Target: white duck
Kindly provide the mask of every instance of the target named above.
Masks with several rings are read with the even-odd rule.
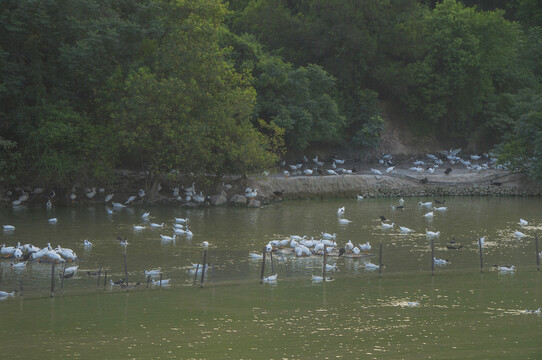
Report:
[[[381,222],[382,226],[382,227],[384,230],[388,229],[392,229],[394,227],[394,223],[389,224]]]
[[[175,221],[178,223],[183,224],[188,222],[190,220],[187,218],[179,218],[175,217]]]
[[[113,199],[114,194],[109,194],[105,196],[105,201],[106,203]]]
[[[112,206],[115,208],[124,208],[127,207],[123,204],[115,202],[112,202]]]
[[[150,212],[146,211],[148,212],[145,212],[140,216],[144,219],[148,219],[150,216]]]
[[[407,227],[399,226],[400,232],[403,233],[408,233],[413,232],[413,230]]]
[[[353,221],[351,221],[347,219],[340,219],[338,220],[340,224],[345,225],[346,225],[352,222]]]
[[[129,204],[134,201],[137,197],[138,196],[133,195],[129,197],[125,202],[126,205]]]
[[[134,231],[138,232],[143,230],[147,228],[145,226],[135,225],[134,224],[133,229]]]
[[[433,210],[436,211],[442,211],[440,212],[445,211],[447,210],[447,207],[433,207]]]
[[[17,263],[11,263],[11,266],[15,269],[22,269],[26,267],[27,261],[23,262]]]
[[[343,215],[345,212],[345,208],[344,206],[339,208],[338,207],[337,214],[339,215]]]
[[[84,242],[84,247],[91,247],[92,245],[92,243],[88,240],[85,239]]]
[[[250,258],[255,260],[258,259],[262,259],[263,257],[263,255],[255,253],[251,253],[249,254]]]
[[[323,238],[324,239],[328,240],[335,239],[336,237],[336,233],[331,234],[327,233],[321,232],[321,234]]]
[[[430,231],[426,229],[426,237],[429,238],[436,238],[440,236],[440,231],[435,232],[431,231]]]
[[[357,196],[357,200],[363,200],[364,197],[361,195],[357,195],[356,198]]]
[[[519,238],[527,236],[525,234],[519,231],[514,231],[514,235]]]
[[[365,269],[368,270],[372,271],[375,270],[379,269],[379,265],[374,264],[369,262],[365,263]]]
[[[175,233],[173,236],[168,236],[160,234],[161,240],[164,241],[174,241],[176,237]]]
[[[446,259],[433,258],[434,264],[436,265],[443,266],[448,264],[450,262]]]
[[[371,246],[369,242],[364,243],[366,244],[360,244],[359,246],[361,251],[362,251],[366,254],[370,251],[372,247]]]
[[[382,175],[382,172],[380,170],[371,168],[371,171],[376,175]]]
[[[505,272],[512,272],[516,270],[515,266],[513,265],[499,266],[501,265],[494,265],[494,269],[495,267],[498,271]]]
[[[12,231],[16,230],[15,229],[15,226],[11,225],[3,225],[3,230],[7,232]]]
[[[334,265],[326,264],[326,271],[338,271],[337,265],[336,263],[332,264]]]
[[[525,219],[521,219],[520,218],[519,223],[521,226],[526,226],[528,225],[528,221],[524,220]]]
[[[201,244],[202,247],[207,248],[209,247],[209,242],[207,241],[203,241]]]
[[[266,283],[273,284],[277,282],[278,274],[276,274],[266,277],[264,277],[263,282]]]
[[[160,273],[161,272],[161,268],[157,268],[157,269],[148,270],[144,270],[145,277],[146,276],[158,276]]]
[[[351,240],[348,240],[348,241],[345,245],[344,247],[347,252],[349,252],[353,250],[354,246]]]
[[[419,205],[423,207],[430,207],[432,206],[432,202],[419,202]]]
[[[150,223],[150,226],[153,228],[162,228],[164,227],[164,223],[159,224],[155,223]]]
[[[50,218],[49,220],[48,218],[48,223],[51,224],[56,224],[58,222],[57,218]]]
[[[429,212],[423,215],[424,217],[429,219],[434,217],[434,212],[432,211],[430,212]]]
[[[0,291],[0,298],[9,297],[9,296],[13,297],[15,296],[15,292],[10,292]]]

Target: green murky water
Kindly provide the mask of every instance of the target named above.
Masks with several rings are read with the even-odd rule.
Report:
[[[542,228],[542,206],[539,198],[446,198],[446,212],[435,212],[432,220],[422,216],[429,211],[417,203],[433,199],[406,198],[404,211],[392,210],[390,205],[398,205],[398,199],[338,200],[285,202],[260,209],[215,208],[191,210],[169,207],[124,209],[107,216],[105,207],[40,209],[26,208],[0,210],[0,223],[15,225],[16,231],[2,234],[1,242],[10,245],[30,242],[41,247],[48,243],[74,249],[79,257],[79,270],[72,279],[65,279],[61,291],[60,278],[56,280],[55,298],[50,297],[51,264],[29,263],[24,271],[11,269],[10,260],[2,260],[1,291],[13,291],[23,284],[24,296],[10,297],[0,301],[0,358],[165,359],[175,358],[242,359],[282,359],[369,358],[386,359],[459,358],[463,359],[504,358],[538,359],[542,357],[542,315],[523,313],[542,307],[542,276],[536,271],[534,234]],[[321,232],[337,233],[337,243],[342,246],[350,239],[355,244],[370,242],[375,256],[363,259],[329,258],[328,263],[337,263],[338,271],[331,274],[334,280],[326,283],[312,283],[311,274],[321,274],[322,257],[302,258],[274,255],[273,269],[278,275],[277,285],[259,285],[261,260],[251,260],[248,253],[260,251],[268,241],[294,235],[319,236]],[[129,283],[142,282],[140,286],[129,291],[107,285],[86,273],[102,267],[114,281],[124,277],[123,249],[116,240],[117,236],[128,237],[127,262]],[[193,285],[194,277],[189,272],[192,263],[202,262],[202,241],[210,242],[206,259],[211,265],[203,288]],[[190,239],[179,235],[174,242],[161,241],[160,234],[173,236],[173,217],[188,217],[194,236]],[[146,286],[144,270],[161,267],[163,279],[171,279],[170,287]],[[437,266],[432,277],[430,243],[425,234],[425,230],[441,232],[435,243],[435,257],[450,260],[447,266]],[[381,275],[364,267],[365,260],[378,263],[378,245],[383,244],[382,261],[385,265]],[[480,273],[480,261],[475,239],[485,235],[484,273]],[[490,270],[493,264],[514,264],[518,270],[510,274]],[[153,223],[165,223],[163,228],[151,229],[140,216],[149,209]],[[395,230],[383,230],[379,218],[381,214],[396,224]],[[337,208],[345,206],[344,218],[353,221],[347,225],[338,224]],[[460,250],[448,250],[445,245],[453,238],[464,247]],[[410,227],[415,233],[405,235],[397,231],[397,225]],[[143,232],[133,232],[134,225],[148,226]],[[89,250],[82,247],[85,238],[94,244]],[[527,237],[517,238],[512,234],[518,229]],[[46,220],[57,216],[58,222],[53,226]],[[528,221],[528,226],[518,225],[520,217]],[[266,275],[273,273],[267,261]],[[408,302],[418,302],[418,306],[408,306]]]

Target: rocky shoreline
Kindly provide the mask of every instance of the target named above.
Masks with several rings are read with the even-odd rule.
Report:
[[[227,176],[220,185],[199,187],[196,182],[197,194],[200,190],[203,198],[196,201],[193,197],[187,200],[181,188],[180,196],[174,197],[170,189],[172,185],[164,181],[161,191],[153,196],[137,197],[129,206],[175,205],[184,207],[233,206],[259,207],[274,201],[297,199],[352,198],[359,196],[367,197],[403,197],[426,196],[431,197],[454,196],[542,196],[542,184],[529,181],[524,174],[492,170],[482,173],[461,172],[457,171],[452,175],[436,174],[431,176],[413,175],[406,171],[380,175],[376,175],[365,172],[351,175],[327,176],[293,176],[273,175],[253,177]],[[56,195],[53,201],[55,205],[66,206],[73,206],[105,203],[105,195],[115,193],[113,200],[122,203],[147,185],[145,177],[135,173],[129,174],[125,173],[118,182],[99,192],[91,199],[85,196],[84,190],[80,190],[75,200],[71,200],[66,189],[55,189]],[[28,194],[25,205],[43,206],[49,197],[50,190],[27,189],[14,189],[8,197],[4,191],[0,202],[9,207],[20,195],[17,191]],[[257,195],[253,197],[244,196],[247,187],[257,190]],[[188,183],[194,179],[187,178],[184,182]]]

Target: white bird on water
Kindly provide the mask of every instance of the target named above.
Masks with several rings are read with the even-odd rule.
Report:
[[[384,229],[392,229],[394,227],[394,223],[390,224],[385,223],[381,222],[383,230]]]
[[[16,230],[15,229],[15,226],[11,225],[3,225],[3,230],[7,232],[12,231]]]
[[[382,175],[382,172],[380,170],[371,168],[371,171],[376,175]]]
[[[528,221],[524,220],[525,219],[521,219],[520,218],[519,223],[521,226],[526,226],[528,225]]]
[[[176,236],[177,235],[169,236],[168,236],[160,234],[161,240],[166,241],[171,241],[175,240]]]
[[[345,225],[349,224],[352,221],[345,219],[340,219],[338,220],[340,224]]]
[[[423,207],[430,207],[432,206],[432,202],[419,202],[419,205]]]
[[[357,195],[357,200],[363,200],[363,196],[361,195]]]
[[[514,235],[519,238],[527,236],[525,234],[519,231],[514,231]]]
[[[440,236],[440,231],[435,232],[427,230],[426,229],[426,234],[427,238],[435,238]]]
[[[276,284],[278,276],[278,274],[275,274],[264,278],[263,281],[264,283],[275,284]]]
[[[429,212],[425,214],[424,215],[425,218],[433,218],[434,216],[434,214],[432,210],[431,212]]]
[[[409,228],[401,226],[399,226],[401,234],[402,233],[408,233],[413,232],[413,230]]]
[[[150,217],[150,212],[146,211],[148,212],[144,212],[141,216],[142,218],[147,219]]]
[[[85,239],[84,242],[84,247],[91,247],[92,245],[92,243],[88,240]]]
[[[48,219],[48,222],[51,224],[56,224],[58,220],[56,219],[58,218],[52,218]]]
[[[339,215],[343,215],[345,212],[345,208],[344,206],[339,208],[338,207],[337,214]]]

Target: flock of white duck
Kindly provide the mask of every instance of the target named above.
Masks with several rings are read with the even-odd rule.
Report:
[[[337,257],[362,258],[362,264],[367,271],[379,270],[379,265],[371,263],[369,259],[374,255],[370,253],[371,247],[370,243],[354,244],[350,239],[338,246],[336,233],[321,232],[317,240],[313,237],[293,235],[281,240],[272,240],[265,247],[265,253],[272,253],[299,258],[326,255],[330,257]],[[7,246],[3,244],[0,249],[0,256],[6,259],[14,259],[11,265],[14,269],[23,270],[29,261],[64,263],[78,260],[77,254],[73,250],[59,246],[53,248],[49,242],[43,249],[30,244],[18,244],[14,246]],[[194,235],[189,228],[189,218],[179,218],[175,217],[171,229],[173,233],[169,235],[160,234],[160,240],[167,243],[175,241],[177,236],[183,236],[189,239]],[[418,202],[418,207],[428,209],[423,217],[430,219],[440,213],[447,212],[447,207],[443,205],[445,201]],[[133,231],[140,232],[149,229],[165,229],[164,222],[151,222],[151,212],[145,211],[141,216],[142,224],[133,226]],[[381,217],[381,226],[383,231],[397,231],[402,234],[410,234],[416,232],[405,226],[400,226]],[[161,269],[144,270],[145,276],[150,277],[152,285],[168,286],[171,279],[156,279],[157,275],[161,277]],[[352,222],[345,218],[346,210],[344,206],[337,209],[338,222],[343,225],[347,225]],[[514,265],[495,265],[496,269],[503,273],[511,273],[517,270]],[[311,274],[311,280],[315,283],[326,281],[333,281],[332,277]],[[78,265],[65,268],[63,275],[66,279],[74,275],[78,269]],[[440,231],[430,231],[426,229],[425,234],[428,239],[436,239],[440,237]],[[278,273],[262,279],[264,283],[276,284],[278,280]],[[445,259],[434,258],[434,265],[445,266],[450,262]],[[203,268],[194,264],[189,274],[201,274]],[[392,205],[392,210],[404,210],[404,199],[400,198],[398,206]],[[332,265],[325,264],[327,272],[339,271],[336,262]],[[15,226],[7,224],[2,226],[5,233],[15,232]],[[252,252],[249,257],[256,260],[263,258],[262,253]],[[528,221],[520,219],[517,225],[524,227],[529,225]],[[527,236],[522,232],[516,229],[514,236],[521,238]],[[89,248],[94,245],[89,241],[84,239],[84,247]],[[126,239],[119,238],[120,244],[124,246],[128,244]],[[52,224],[56,224],[59,219],[54,218],[47,220]],[[209,242],[204,241],[200,244],[204,248],[209,247]],[[246,189],[246,193],[258,193],[255,189]],[[478,240],[481,247],[484,243],[485,237]],[[0,292],[6,296],[10,296],[14,293]],[[363,200],[363,196],[358,195],[357,200]],[[119,285],[111,280],[111,285]],[[542,257],[542,250],[538,256]]]
[[[340,247],[337,243],[337,234],[321,232],[319,240],[313,237],[293,235],[282,240],[273,240],[268,243],[262,253],[253,252],[249,255],[251,259],[258,260],[263,258],[263,252],[267,254],[276,253],[280,255],[291,255],[297,257],[306,257],[326,255],[333,257],[363,258],[363,265],[367,271],[379,270],[379,266],[368,261],[369,257],[374,255],[369,253],[371,246],[369,242],[356,246],[350,239]],[[418,203],[419,207],[433,210],[424,214],[424,218],[433,218],[436,212],[447,212],[447,206],[434,206],[434,201]],[[346,210],[344,206],[337,209],[338,222],[344,226],[352,222],[344,218]],[[511,273],[517,270],[514,265],[494,265],[494,268],[502,273]],[[382,231],[390,231],[397,227],[395,223],[383,222],[388,220],[381,216]],[[440,237],[440,231],[432,231],[425,229],[426,239],[436,239]],[[262,278],[263,282],[269,284],[277,284],[278,274]],[[315,282],[331,281],[333,277],[313,275],[311,279]],[[450,264],[449,260],[434,257],[433,261],[434,265],[443,266]],[[405,226],[397,226],[399,233],[404,234],[411,234],[415,231]],[[339,270],[336,263],[332,265],[326,264],[326,271],[330,272]],[[404,209],[404,199],[400,198],[398,206],[392,206],[393,210]],[[448,245],[447,249],[460,249],[453,239]],[[517,229],[513,234],[516,238],[521,238],[527,235]],[[528,221],[520,218],[518,225],[522,227],[529,225]],[[479,238],[479,246],[483,247],[486,236]],[[436,205],[442,205],[445,201],[434,200]],[[357,200],[363,200],[363,196],[358,195]],[[542,259],[542,250],[539,255]]]
[[[507,164],[497,164],[497,159],[492,153],[485,153],[481,155],[476,154],[460,156],[462,149],[451,149],[447,151],[441,151],[438,155],[430,154],[426,154],[426,158],[415,160],[412,165],[408,170],[417,174],[433,175],[440,168],[446,166],[444,172],[447,176],[453,169],[447,166],[457,165],[462,165],[469,171],[481,172],[489,169],[502,170],[507,170]],[[297,175],[350,175],[358,172],[355,167],[349,169],[345,168],[345,159],[332,158],[329,166],[317,156],[310,161],[304,155],[303,158],[299,163],[286,165],[284,161],[280,164],[288,169],[283,171],[284,176]],[[371,172],[376,176],[396,173],[398,169],[393,160],[393,156],[389,154],[385,154],[378,159],[378,164],[384,168],[370,168]]]
[[[3,243],[0,248],[0,258],[12,260],[11,266],[14,270],[21,271],[25,269],[28,262],[32,261],[48,263],[71,263],[78,260],[76,253],[71,249],[59,246],[53,248],[49,242],[44,248],[40,248],[29,243],[22,245],[18,242],[15,246],[7,246]],[[173,232],[172,236],[160,234],[160,240],[164,243],[175,241],[177,235],[181,235],[188,239],[192,238],[193,234],[189,227],[189,219],[185,218],[175,217],[172,227]],[[150,212],[146,211],[141,215],[144,225],[134,225],[132,229],[136,232],[140,232],[148,228],[160,229],[164,229],[164,223],[155,223],[150,221],[151,216]],[[143,271],[146,276],[148,276],[152,285],[168,286],[170,283],[170,279],[157,279],[161,274],[160,268]],[[66,278],[71,278],[78,271],[78,265],[65,267],[60,276]],[[11,225],[3,225],[3,229],[4,233],[11,233],[15,231],[15,226]],[[197,269],[197,264],[193,264],[193,268],[188,273],[193,274],[202,272],[201,268]],[[86,249],[90,248],[94,245],[90,241],[85,239],[82,244]],[[125,238],[118,237],[119,244],[126,247],[128,243]],[[110,281],[110,285],[123,285],[124,281],[122,280],[116,282]],[[209,241],[204,241],[200,244],[204,249],[209,247]],[[5,296],[12,296],[14,292],[11,293],[0,291],[0,300],[2,297],[1,293]],[[56,224],[58,220],[55,218],[47,220],[51,224]]]

